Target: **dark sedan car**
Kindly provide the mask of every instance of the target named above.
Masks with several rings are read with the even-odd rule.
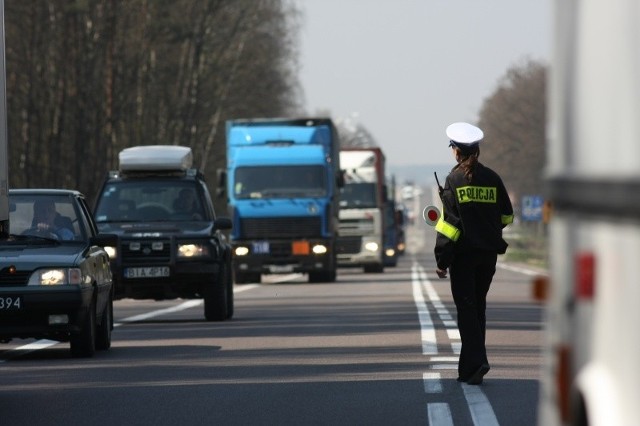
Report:
[[[9,190],[10,236],[0,240],[0,341],[7,342],[14,338],[47,338],[70,343],[71,354],[76,357],[91,357],[96,349],[102,350],[110,348],[113,325],[113,287],[108,255],[103,248],[106,244],[112,246],[118,242],[115,235],[99,234],[92,216],[81,193],[69,190],[34,189]]]

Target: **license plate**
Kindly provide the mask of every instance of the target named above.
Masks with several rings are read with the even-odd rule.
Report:
[[[125,268],[124,274],[126,278],[149,278],[166,277],[170,276],[170,271],[169,267],[133,267],[131,268]]]
[[[293,272],[293,265],[270,265],[268,270],[272,273],[286,273]]]
[[[258,254],[268,254],[270,251],[270,246],[268,241],[258,241],[252,243],[253,253]]]
[[[14,310],[18,310],[22,309],[22,296],[0,296],[0,311]]]

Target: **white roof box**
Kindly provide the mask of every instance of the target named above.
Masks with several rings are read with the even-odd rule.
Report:
[[[185,171],[192,167],[193,160],[191,148],[187,147],[170,145],[150,145],[148,146],[138,146],[124,149],[119,154],[119,169],[121,172],[142,171],[173,171],[178,170]]]

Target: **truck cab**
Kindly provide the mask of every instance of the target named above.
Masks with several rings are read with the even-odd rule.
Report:
[[[340,153],[340,159],[344,172],[345,184],[341,191],[339,216],[340,226],[340,236],[338,242],[338,264],[342,267],[362,267],[365,272],[383,272],[385,264],[385,206],[387,197],[385,181],[385,159],[381,148],[344,148]]]
[[[232,228],[230,219],[216,216],[206,182],[202,174],[192,167],[193,157],[189,147],[157,145],[127,148],[119,153],[119,169],[108,173],[96,201],[94,215],[100,231],[119,235],[119,246],[108,248],[115,282],[115,298],[152,299],[158,300],[180,298],[204,298],[205,319],[221,321],[233,317],[233,291],[231,275],[231,255],[230,246],[221,231]]]
[[[340,142],[331,119],[309,118],[305,119],[240,119],[227,122],[227,162],[226,181],[229,206],[232,210],[234,226],[231,235],[235,283],[260,282],[262,274],[306,273],[310,282],[335,282],[337,269],[335,243],[337,235],[338,211],[337,202],[341,180],[338,152]]]

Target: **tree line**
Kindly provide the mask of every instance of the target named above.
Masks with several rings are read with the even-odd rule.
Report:
[[[107,171],[117,167],[117,154],[123,148],[136,145],[172,144],[192,147],[198,168],[203,169],[209,183],[215,185],[216,169],[225,165],[225,122],[228,118],[270,116],[294,116],[300,109],[301,90],[297,78],[296,36],[299,12],[290,3],[283,0],[78,0],[23,0],[5,2],[5,19],[10,187],[56,187],[80,189],[90,200],[94,198]]]
[[[303,114],[303,94],[299,83],[297,41],[300,12],[287,0],[75,0],[25,0],[5,2],[5,17],[10,187],[55,187],[80,189],[92,201],[107,171],[116,168],[118,151],[133,145],[172,144],[192,147],[197,166],[203,169],[210,186],[216,186],[216,170],[225,166],[225,121],[232,118],[269,117],[291,117]],[[485,132],[481,160],[499,172],[514,195],[541,194],[544,167],[546,99],[546,66],[534,61],[526,61],[509,69],[480,109],[478,124]],[[364,126],[344,118],[336,123],[345,146],[377,146],[377,142]],[[224,201],[218,200],[216,209],[225,209]]]
[[[509,192],[513,195],[517,207],[523,195],[543,195],[546,145],[547,67],[542,63],[531,60],[526,60],[509,68],[499,82],[493,93],[485,99],[480,111],[478,124],[485,134],[481,149],[480,161],[492,168],[501,175]]]

